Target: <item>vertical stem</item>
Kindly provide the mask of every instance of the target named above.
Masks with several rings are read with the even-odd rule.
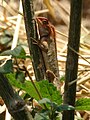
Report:
[[[38,39],[37,35],[36,26],[34,18],[33,4],[32,0],[22,0],[23,10],[25,25],[26,31],[28,44],[31,56],[32,56],[32,62],[36,78],[37,81],[44,79],[44,67],[42,62],[41,64],[42,60],[42,57],[41,52],[38,46],[33,44],[33,39],[37,40]]]
[[[77,79],[78,65],[78,54],[77,54],[73,51],[71,50],[74,49],[77,53],[79,50],[80,40],[80,36],[81,20],[81,12],[82,4],[82,0],[71,0],[71,6],[70,21],[69,35],[68,44],[68,51],[67,56],[66,69],[65,82],[65,86],[64,90],[65,90],[64,94],[65,92],[64,97],[64,104],[68,104],[74,106],[75,106],[76,89],[76,83],[75,83],[70,86],[68,86],[69,82],[73,81],[73,80]],[[71,111],[64,111],[63,114],[63,120],[74,120],[74,110],[69,110]],[[71,48],[73,49],[70,49]]]

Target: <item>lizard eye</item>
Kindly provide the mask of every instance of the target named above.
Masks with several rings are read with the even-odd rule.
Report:
[[[47,23],[48,25],[48,20],[43,20],[42,23],[46,25]]]

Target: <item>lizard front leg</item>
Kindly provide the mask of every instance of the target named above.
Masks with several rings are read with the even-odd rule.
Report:
[[[46,41],[42,41],[42,42],[39,40],[35,40],[34,38],[30,38],[33,40],[33,44],[38,45],[41,50],[45,52],[49,51],[48,50],[48,45]]]

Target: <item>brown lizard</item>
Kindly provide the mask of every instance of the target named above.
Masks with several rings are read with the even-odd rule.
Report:
[[[54,81],[58,82],[59,80],[59,71],[58,64],[57,55],[56,40],[55,28],[54,27],[48,20],[47,18],[43,17],[37,17],[36,20],[38,27],[39,35],[40,39],[39,46],[41,47],[44,61],[46,69],[46,77],[50,82],[54,82]]]

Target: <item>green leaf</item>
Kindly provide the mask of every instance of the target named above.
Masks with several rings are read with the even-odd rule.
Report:
[[[78,99],[76,102],[76,104],[75,107],[76,105],[75,109],[78,110],[85,110],[90,111],[90,98],[80,98],[82,99]]]
[[[55,111],[58,107],[57,103],[51,101],[47,98],[43,98],[43,99],[38,101],[40,105],[41,104],[49,104],[49,106],[53,108]]]
[[[35,116],[34,120],[49,120],[49,119],[48,115],[47,115],[43,113],[36,113]]]
[[[61,75],[60,82],[63,82],[65,79],[65,75],[63,75],[62,77]]]
[[[15,78],[21,82],[23,83],[25,80],[25,73],[23,71],[19,70],[17,70],[16,73]]]
[[[10,31],[5,30],[1,36],[0,37],[0,43],[6,46],[8,46],[10,42],[11,42],[13,37],[11,33],[10,32]]]
[[[41,104],[51,103],[51,101],[47,98],[42,98],[44,99],[37,101]]]
[[[58,106],[56,110],[59,112],[66,110],[74,110],[75,108],[73,106],[65,104]]]
[[[53,84],[48,82],[48,80],[43,80],[39,82],[38,83],[40,88],[40,92],[42,96],[42,98],[47,98],[54,102],[58,103],[56,104],[61,104],[62,102],[62,96],[60,95],[60,91],[57,91],[57,89]]]
[[[12,55],[12,57],[25,59],[25,58],[30,56],[26,56],[25,50],[22,48],[24,47],[18,46],[12,50],[8,50],[3,52],[3,53],[0,54],[3,55]]]
[[[0,73],[6,73],[4,74],[8,73],[13,72],[13,67],[12,60],[7,60],[5,64],[4,65],[0,67]]]
[[[7,74],[7,79],[8,77],[9,81],[12,85],[13,86],[17,88],[19,88],[25,91],[27,92],[25,93],[27,93],[32,97],[38,100],[39,100],[39,97],[35,89],[30,81],[26,81],[23,83],[18,80],[15,79],[15,75],[11,73],[9,74]],[[38,89],[39,91],[39,85],[37,83],[36,86]]]
[[[42,98],[45,98],[40,102],[47,102],[48,100],[48,102],[52,101],[57,103],[60,104],[62,103],[62,96],[61,96],[59,91],[57,91],[56,87],[52,84],[47,81],[47,80],[43,80],[39,82],[34,82],[40,94],[41,94]],[[24,81],[26,82],[22,83],[21,82],[16,80],[15,77],[16,76],[12,74],[8,74],[8,76],[7,76],[10,81],[10,83],[14,86],[23,90],[27,92],[26,93],[30,94],[29,95],[37,100],[40,100],[38,95],[34,87],[30,81]]]

